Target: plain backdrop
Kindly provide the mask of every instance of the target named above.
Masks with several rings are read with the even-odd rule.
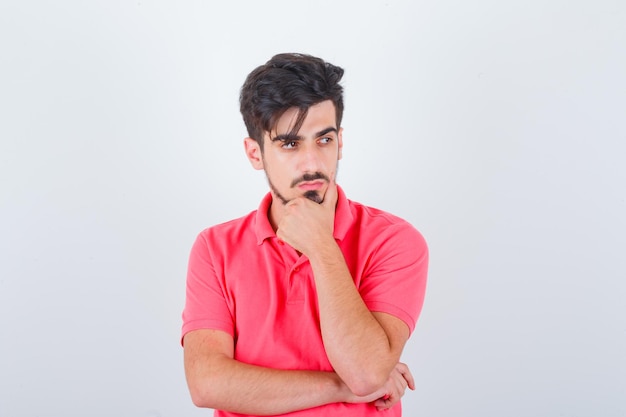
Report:
[[[212,415],[192,405],[185,383],[179,342],[187,257],[195,236],[204,228],[254,211],[268,188],[262,172],[254,171],[244,157],[242,140],[246,133],[238,111],[238,91],[247,73],[277,53],[294,51],[317,55],[345,68],[344,154],[338,180],[351,199],[403,216],[426,236],[432,255],[424,312],[403,356],[416,378],[417,390],[404,396],[405,416],[527,416],[606,417],[626,415],[626,4],[622,0],[574,1],[288,1],[1,1],[0,12],[0,417],[175,417]]]

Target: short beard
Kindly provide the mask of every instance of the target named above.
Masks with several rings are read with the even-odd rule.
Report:
[[[307,181],[312,181],[316,180],[321,179],[325,180],[330,183],[330,179],[324,174],[320,172],[317,172],[313,174],[305,174],[301,177],[293,181],[291,185],[292,188],[296,187],[300,182]],[[288,204],[290,200],[287,200],[278,190],[274,185],[269,178],[266,171],[265,172],[266,178],[272,192],[282,203],[284,205]],[[315,190],[309,190],[304,193],[303,196],[308,199],[319,204],[323,203],[323,197]],[[337,161],[335,172],[335,181],[338,173],[339,166],[339,162]],[[266,160],[263,158],[264,164]]]
[[[318,191],[314,190],[309,190],[304,193],[303,196],[308,199],[316,203],[320,204],[323,202],[323,198],[319,195]]]
[[[267,180],[270,187],[270,188],[275,196],[280,200],[281,200],[282,204],[285,205],[289,202],[276,188],[271,181],[267,175],[266,176]]]
[[[293,181],[290,187],[295,188],[299,183],[307,181],[324,180],[329,182],[328,177],[324,174],[320,172],[318,172],[311,174],[305,174],[301,177]],[[302,196],[316,203],[320,204],[323,202],[323,198],[317,190],[308,190]],[[266,174],[266,177],[269,184],[270,188],[276,197],[281,201],[284,206],[291,200],[287,200],[277,189]]]

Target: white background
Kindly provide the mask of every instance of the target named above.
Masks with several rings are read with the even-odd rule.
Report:
[[[427,238],[431,252],[429,284],[423,313],[404,355],[417,380],[417,390],[404,396],[405,416],[626,416],[626,126],[626,4],[622,1],[372,1],[368,2],[216,1],[76,1],[1,1],[0,16],[0,417],[68,417],[72,416],[171,417],[211,415],[192,406],[185,386],[179,337],[187,256],[196,234],[205,227],[240,216],[256,208],[267,189],[263,173],[252,170],[243,153],[244,126],[238,111],[238,91],[247,73],[276,53],[288,51],[311,53],[345,68],[344,156],[338,179],[350,198],[398,214],[413,223]]]

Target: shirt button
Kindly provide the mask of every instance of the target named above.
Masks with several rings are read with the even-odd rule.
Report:
[[[278,239],[277,238],[277,242],[279,245],[283,245],[284,243],[282,240]]]
[[[297,272],[301,269],[299,267],[295,267],[294,270],[294,272]]]

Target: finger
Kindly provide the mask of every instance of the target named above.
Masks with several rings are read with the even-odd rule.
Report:
[[[322,205],[330,209],[334,210],[338,199],[338,195],[337,186],[335,179],[335,173],[332,173],[331,176],[328,187],[326,191]]]
[[[408,385],[408,386],[411,390],[415,390],[415,383],[414,378],[409,368],[405,364],[399,363],[396,367],[396,368],[402,375],[406,381]]]
[[[406,381],[403,380],[402,382],[398,382],[396,386],[397,394],[398,392],[398,397],[403,397],[405,393],[407,386]]]
[[[393,381],[393,386],[392,397],[399,399],[404,396],[407,387],[407,383],[405,379],[403,378],[401,374],[398,373],[397,377],[394,377],[392,383]]]
[[[397,403],[400,401],[400,396],[399,396],[394,393],[387,395],[377,400],[374,404],[377,408],[379,410],[385,410],[391,408]]]
[[[382,398],[375,401],[374,405],[375,405],[378,411],[380,411],[388,409],[392,407],[395,402],[390,398],[384,399],[386,398]]]

